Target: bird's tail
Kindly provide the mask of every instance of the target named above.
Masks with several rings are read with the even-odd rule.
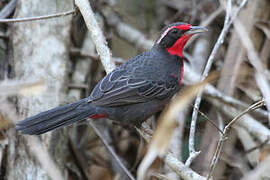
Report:
[[[62,106],[43,112],[31,117],[25,119],[16,124],[16,130],[20,131],[24,134],[37,135],[45,133],[49,131],[60,127],[69,125],[75,122],[77,122],[83,120],[88,117],[91,116],[95,115],[95,108],[92,106],[87,102],[87,98],[86,98],[75,102],[75,103]]]

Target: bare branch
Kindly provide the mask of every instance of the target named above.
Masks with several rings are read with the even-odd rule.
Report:
[[[270,137],[270,130],[262,124],[253,118],[248,114],[246,114],[241,118],[244,120],[238,121],[237,126],[243,127],[243,128],[247,130],[250,134],[261,142],[263,142]],[[223,113],[232,118],[232,119],[237,116],[240,112],[240,111],[235,108],[225,104],[220,103],[218,100],[212,99],[209,101],[218,109]]]
[[[219,158],[219,156],[221,152],[223,144],[226,139],[229,132],[229,131],[234,124],[245,114],[264,105],[264,100],[262,100],[252,105],[238,115],[231,121],[225,127],[222,135],[219,140],[215,153],[210,166],[210,171],[207,177],[207,180],[211,178],[213,174],[214,170]]]
[[[250,153],[257,149],[260,149],[261,148],[269,142],[270,138],[270,137],[263,142],[257,146],[256,146],[245,151],[246,154]]]
[[[33,21],[42,20],[54,18],[59,17],[61,17],[74,14],[76,13],[76,9],[75,9],[73,10],[72,10],[65,12],[58,13],[50,15],[48,15],[33,17],[20,18],[12,19],[0,19],[0,23],[9,23],[26,22]]]
[[[214,59],[215,56],[220,46],[223,42],[230,27],[232,23],[241,9],[245,4],[247,0],[243,0],[241,4],[236,11],[235,15],[233,16],[232,17],[231,8],[231,4],[232,4],[231,0],[228,0],[226,14],[224,24],[224,26],[214,47],[209,57],[205,68],[202,76],[202,80],[206,78],[212,66]],[[194,138],[195,134],[197,117],[202,95],[202,90],[198,95],[195,101],[194,107],[192,115],[192,119],[190,128],[189,145],[189,149],[190,157],[186,160],[186,165],[190,165],[192,161],[197,155],[198,154],[195,150],[194,145]]]
[[[181,177],[186,180],[205,180],[206,178],[200,175],[199,174],[188,167],[176,158],[170,153],[169,152],[165,158],[165,163]]]
[[[212,121],[209,117],[199,110],[198,109],[198,113],[202,115],[200,116],[203,116],[209,123],[213,125],[213,127],[215,127],[219,132],[223,134],[223,130],[222,132],[221,128],[218,127],[213,120]],[[194,107],[192,104],[191,106],[194,108]]]
[[[87,27],[91,34],[92,39],[96,46],[96,49],[100,57],[102,63],[106,72],[108,73],[112,71],[116,67],[114,63],[111,58],[111,54],[104,36],[96,20],[95,16],[91,7],[88,0],[75,0],[75,4],[79,9],[85,21]]]

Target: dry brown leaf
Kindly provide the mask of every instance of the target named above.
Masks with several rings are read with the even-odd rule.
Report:
[[[0,131],[4,130],[8,128],[10,124],[10,122],[5,116],[0,113]]]
[[[259,162],[261,162],[267,158],[270,154],[270,144],[267,144],[261,149],[259,158]]]
[[[150,166],[157,156],[161,157],[165,155],[170,144],[170,141],[173,134],[174,130],[178,125],[175,119],[179,111],[185,108],[190,102],[197,94],[197,93],[203,89],[206,84],[218,78],[219,73],[214,73],[209,76],[204,81],[188,87],[177,96],[162,113],[159,119],[156,131],[155,131],[147,152],[139,167],[137,172],[137,176],[138,180],[143,180],[145,176],[147,170]]]
[[[4,96],[17,95],[21,95],[25,96],[41,94],[40,93],[45,90],[45,85],[44,81],[28,82],[14,81],[8,80],[10,81],[4,81],[0,83],[0,96]]]

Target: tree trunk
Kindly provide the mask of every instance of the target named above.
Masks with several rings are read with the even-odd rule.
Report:
[[[71,16],[66,16],[58,19],[43,20],[39,21],[19,23],[14,24],[12,28],[11,38],[11,44],[13,47],[13,52],[15,75],[17,79],[34,81],[43,80],[46,85],[46,90],[41,95],[34,97],[18,97],[18,110],[22,117],[27,117],[48,109],[59,105],[64,100],[65,92],[64,86],[66,77],[66,67],[68,60],[68,49],[70,42],[70,38]],[[29,147],[30,137],[19,135],[14,129],[10,129],[8,133],[9,139],[7,162],[7,166],[6,179],[49,179],[47,173],[37,160],[35,160],[33,153],[30,149],[35,147]],[[15,13],[15,17],[30,17],[51,14],[71,10],[73,5],[72,0],[46,0],[42,1],[38,0],[33,0],[29,1],[22,1],[18,2],[17,8]],[[56,162],[60,162],[65,155],[63,146],[65,146],[66,138],[58,133],[57,138],[51,138],[51,132],[49,134],[42,136],[43,146],[53,150],[53,156]],[[61,170],[64,170],[64,166],[61,162]]]

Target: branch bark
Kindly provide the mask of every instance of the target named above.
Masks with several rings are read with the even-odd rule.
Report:
[[[88,0],[75,0],[75,4],[79,9],[84,19],[88,29],[90,31],[93,42],[95,43],[96,49],[100,57],[102,63],[107,73],[111,72],[116,67],[114,63],[111,58],[111,54],[109,48],[107,47],[107,43],[103,34],[96,20],[95,16],[91,7]]]

